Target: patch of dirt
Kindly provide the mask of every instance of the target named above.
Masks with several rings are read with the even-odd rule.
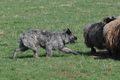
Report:
[[[99,52],[94,55],[90,56],[91,58],[98,59],[104,59],[111,58],[110,54],[106,52],[108,51],[105,49],[103,50],[96,50],[96,52]]]
[[[90,56],[91,58],[98,59],[106,59],[111,57],[107,54],[101,54],[103,55],[94,56]]]
[[[83,74],[85,73],[77,72],[70,72],[64,71],[66,72],[52,72],[48,74],[58,75],[56,74],[61,75],[66,75],[75,74],[73,75],[78,74],[80,74],[78,75]]]
[[[89,56],[92,58],[101,58],[101,56]]]
[[[108,50],[104,49],[102,50],[96,50],[96,52],[104,52]]]
[[[56,65],[53,67],[76,67],[76,65],[73,65],[68,64],[64,65]]]
[[[108,72],[112,71],[112,68],[109,68],[105,71]]]
[[[57,75],[55,74],[64,75],[75,74],[74,72],[73,72],[52,72],[49,74]]]
[[[83,75],[85,73],[81,72],[70,72],[64,71],[66,72],[51,72],[48,74],[56,75],[67,76],[68,74],[68,77],[69,75],[68,80],[74,80],[79,77]],[[70,74],[71,76],[69,76]]]

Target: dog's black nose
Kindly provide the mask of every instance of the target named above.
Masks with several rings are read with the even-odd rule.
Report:
[[[77,37],[74,37],[75,40],[77,40]]]

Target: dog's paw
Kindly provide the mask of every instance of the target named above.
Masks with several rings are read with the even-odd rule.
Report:
[[[80,53],[75,52],[72,54],[77,55]]]

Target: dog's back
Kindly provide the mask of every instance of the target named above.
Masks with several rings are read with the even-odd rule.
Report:
[[[34,47],[32,46],[36,47],[34,46],[39,45],[44,48],[45,48],[46,41],[47,42],[51,42],[51,43],[56,40],[62,40],[60,39],[56,39],[61,36],[58,35],[62,33],[60,32],[52,31],[54,32],[50,31],[37,29],[33,29],[35,30],[30,30],[26,32],[19,35],[20,42],[21,40],[24,45],[25,46],[29,48]]]

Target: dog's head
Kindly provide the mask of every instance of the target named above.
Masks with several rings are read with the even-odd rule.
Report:
[[[77,39],[76,35],[75,37],[74,34],[69,30],[71,29],[68,29],[64,31],[65,35],[65,40],[64,40],[66,44],[71,43],[75,43],[75,42]]]

